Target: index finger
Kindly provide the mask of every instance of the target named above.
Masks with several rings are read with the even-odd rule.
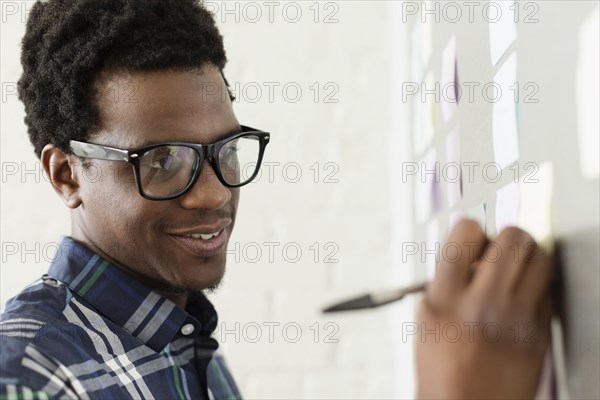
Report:
[[[435,279],[430,286],[431,288],[429,296],[431,301],[441,305],[451,299],[468,285],[472,271],[472,264],[480,258],[488,241],[480,225],[476,221],[464,219],[458,222],[453,229],[442,249],[440,261],[437,267]]]
[[[478,268],[473,280],[472,290],[478,294],[480,298],[489,298],[500,296],[507,298],[511,296],[521,277],[525,266],[537,247],[534,240],[527,232],[515,227],[508,227],[502,231],[498,237],[489,243],[484,253],[482,263]]]

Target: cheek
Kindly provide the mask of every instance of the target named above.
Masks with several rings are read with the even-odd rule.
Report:
[[[88,223],[88,228],[95,229],[100,232],[105,232],[125,234],[126,232],[139,231],[144,221],[150,220],[151,214],[148,209],[148,202],[139,195],[132,172],[128,173],[121,167],[103,165],[101,169],[97,167],[89,167],[87,173],[83,173],[83,181],[81,185],[84,217]]]
[[[232,214],[233,222],[235,223],[238,206],[239,202],[240,194],[240,188],[232,188],[231,191],[232,195],[230,201],[230,202],[232,209]]]
[[[140,196],[134,181],[129,181],[122,179],[116,179],[110,174],[114,171],[108,170],[109,173],[96,181],[88,180],[82,188],[83,196],[82,221],[89,236],[97,245],[113,259],[120,263],[140,272],[146,271],[160,259],[160,234],[163,224],[164,216],[169,214],[165,208],[166,204],[146,200]]]
[[[240,188],[232,188],[232,193],[231,202],[235,210],[236,208],[236,211],[238,206],[240,195]]]
[[[93,165],[82,172],[83,183],[81,181],[82,197],[84,209],[102,211],[103,209],[108,218],[116,213],[125,200],[131,201],[133,192],[132,191],[135,187],[134,183],[129,183],[119,178],[117,171],[105,165],[100,169],[97,165]]]

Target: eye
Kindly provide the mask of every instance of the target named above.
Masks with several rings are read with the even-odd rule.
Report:
[[[230,157],[235,156],[235,155],[239,149],[238,146],[238,140],[234,140],[227,143],[221,148],[220,155],[223,157]]]
[[[173,161],[174,157],[170,156],[165,156],[158,159],[156,159],[151,162],[149,166],[151,168],[168,170],[170,166]]]
[[[173,147],[160,147],[149,152],[143,157],[141,167],[148,170],[154,170],[156,174],[167,174],[178,170],[184,160],[177,156],[177,149]]]

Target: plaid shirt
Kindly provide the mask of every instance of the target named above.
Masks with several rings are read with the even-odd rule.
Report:
[[[217,326],[217,315],[211,303],[203,296],[189,301],[185,311],[140,283],[117,267],[68,237],[63,237],[48,273],[10,300],[0,318],[0,399],[66,398],[89,399],[125,399],[130,398],[155,399],[204,399],[239,398],[240,394],[222,357],[217,350],[218,342],[210,336]]]

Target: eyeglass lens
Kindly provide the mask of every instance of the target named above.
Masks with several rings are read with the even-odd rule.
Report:
[[[141,155],[139,165],[140,179],[142,190],[146,195],[159,198],[175,195],[185,189],[193,178],[194,170],[198,167],[199,155],[193,148],[181,145],[171,145],[158,147],[147,151]],[[227,142],[220,148],[217,157],[219,169],[224,181],[230,185],[237,185],[249,182],[257,169],[258,160],[260,152],[260,142],[257,136],[244,136]]]

